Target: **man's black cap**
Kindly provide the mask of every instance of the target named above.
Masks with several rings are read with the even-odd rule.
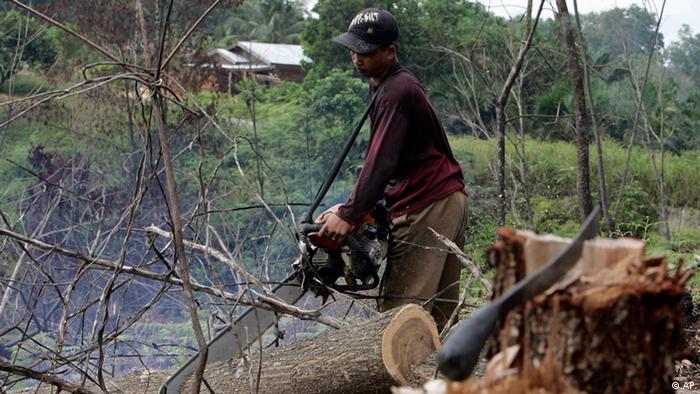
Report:
[[[354,17],[349,26],[347,32],[340,35],[332,39],[333,42],[344,46],[354,52],[361,54],[366,54],[380,47],[388,45],[396,41],[399,33],[398,26],[393,15],[386,10],[375,8],[368,8],[361,11]]]

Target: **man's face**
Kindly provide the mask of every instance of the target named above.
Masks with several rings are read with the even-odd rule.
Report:
[[[384,75],[393,64],[395,57],[395,47],[392,45],[386,48],[379,48],[367,54],[359,54],[351,51],[351,56],[353,64],[358,71],[364,76],[370,78],[376,78]]]

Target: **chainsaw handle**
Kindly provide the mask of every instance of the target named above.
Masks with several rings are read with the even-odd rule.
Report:
[[[351,249],[359,253],[368,261],[370,261],[370,259],[366,252],[358,240],[352,235],[348,235],[344,240],[344,244],[348,246]],[[298,227],[299,232],[306,235],[320,231],[324,224],[318,223],[301,223]]]
[[[320,231],[323,226],[323,224],[319,223],[301,223],[298,227],[299,232],[305,235],[307,235],[311,233]]]

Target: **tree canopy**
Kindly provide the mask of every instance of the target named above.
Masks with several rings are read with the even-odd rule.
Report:
[[[304,27],[304,12],[301,4],[292,0],[251,0],[246,2],[217,26],[213,30],[214,45],[221,47],[229,47],[236,41],[257,41],[275,43],[298,44]]]

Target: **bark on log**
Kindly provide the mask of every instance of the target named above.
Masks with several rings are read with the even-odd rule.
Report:
[[[259,388],[260,393],[387,393],[392,386],[407,384],[413,379],[412,370],[439,347],[438,333],[432,317],[418,305],[408,305],[379,315],[363,323],[289,345],[283,348],[263,352]],[[251,378],[257,375],[259,354],[251,354],[247,362],[239,358],[209,365],[205,373],[206,382],[216,393],[251,393]],[[187,392],[191,383],[191,377],[183,385],[181,392]]]
[[[680,303],[690,272],[681,270],[669,274],[664,258],[644,259],[644,245],[640,241],[628,239],[618,240],[596,239],[585,244],[581,261],[563,280],[519,309],[510,313],[500,326],[489,346],[490,356],[516,345],[520,347],[512,366],[518,370],[515,379],[521,381],[538,381],[552,369],[571,388],[592,393],[642,392],[647,393],[672,392],[673,361],[680,345],[683,321]],[[532,234],[500,229],[501,239],[488,251],[490,259],[496,265],[495,296],[499,295],[537,266],[538,262],[526,262],[526,256],[544,262],[564,244],[561,239],[554,239],[552,245],[543,246],[547,238],[532,239]],[[540,245],[534,250],[528,250],[528,245]],[[548,390],[562,390],[561,385]]]

